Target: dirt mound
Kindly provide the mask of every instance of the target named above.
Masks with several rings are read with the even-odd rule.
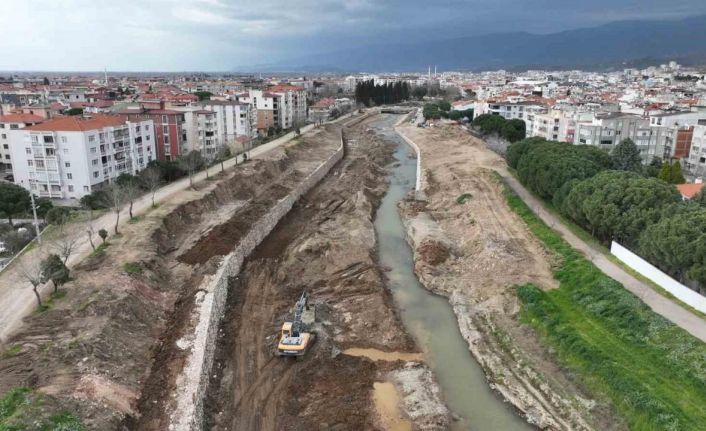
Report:
[[[432,240],[425,240],[415,249],[419,256],[419,260],[429,265],[435,266],[446,261],[451,254],[448,246],[438,241]]]
[[[379,430],[372,399],[373,383],[400,365],[339,354],[348,347],[369,347],[387,350],[414,351],[413,342],[403,330],[384,285],[382,273],[373,259],[376,239],[372,222],[373,213],[385,189],[383,166],[390,160],[391,148],[379,144],[372,132],[364,132],[364,123],[347,134],[351,142],[346,156],[319,185],[304,197],[253,254],[238,278],[232,281],[208,396],[205,428],[213,430],[275,429],[280,430]],[[291,307],[304,289],[315,304],[317,316],[316,332],[317,339],[311,351],[300,361],[273,357],[273,351],[282,322],[291,317]]]

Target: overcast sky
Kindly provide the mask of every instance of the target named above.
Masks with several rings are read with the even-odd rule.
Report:
[[[545,33],[598,25],[617,20],[636,19],[667,19],[706,14],[706,1],[701,0],[15,0],[0,0],[0,70],[92,70],[151,71],[175,71],[188,70],[225,71],[355,45],[433,39],[510,31]]]

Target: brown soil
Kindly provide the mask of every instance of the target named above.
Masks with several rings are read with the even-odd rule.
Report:
[[[519,304],[513,286],[531,282],[548,290],[558,285],[550,270],[555,257],[546,252],[519,217],[507,205],[499,183],[492,174],[492,170],[506,172],[506,165],[501,157],[487,149],[483,143],[458,126],[423,129],[404,125],[398,129],[420,146],[423,156],[423,185],[426,201],[408,200],[401,205],[402,215],[409,220],[422,212],[427,212],[451,242],[452,255],[445,259],[423,242],[418,243],[415,252],[415,269],[421,281],[430,289],[448,296],[456,313],[464,314],[460,329],[493,385],[507,397],[530,419],[560,429],[611,429],[616,422],[604,406],[591,407],[583,390],[559,367],[554,364],[535,334],[518,321]],[[472,196],[464,203],[458,203],[457,198],[467,193]]]
[[[73,411],[80,417],[89,430],[134,429],[167,430],[165,414],[175,377],[180,371],[185,357],[174,343],[187,331],[196,288],[204,276],[215,271],[218,257],[229,252],[255,218],[275,202],[293,183],[310,172],[338,147],[338,126],[326,126],[320,133],[302,138],[285,148],[271,151],[262,159],[255,160],[197,185],[197,190],[180,193],[136,222],[123,226],[121,237],[112,237],[104,256],[90,257],[71,272],[72,280],[62,288],[67,296],[54,302],[49,310],[28,316],[22,329],[8,341],[7,346],[20,346],[0,356],[0,396],[15,386],[27,386],[47,394],[47,404],[54,411]],[[123,267],[124,263],[137,263],[141,269],[140,273],[128,274]]]
[[[391,158],[391,148],[380,144],[363,123],[348,132],[349,143],[345,157],[322,182],[303,198],[255,252],[238,278],[232,280],[226,315],[219,333],[219,343],[206,408],[205,428],[215,430],[374,430],[379,428],[372,400],[373,383],[384,379],[386,373],[401,366],[402,362],[374,362],[367,358],[344,355],[339,352],[350,347],[374,348],[386,351],[414,351],[414,344],[402,328],[388,292],[384,289],[383,275],[374,261],[375,235],[372,220],[373,211],[385,190],[383,165]],[[317,312],[316,341],[309,353],[299,361],[273,356],[279,328],[289,318],[292,306],[304,289],[308,292]]]

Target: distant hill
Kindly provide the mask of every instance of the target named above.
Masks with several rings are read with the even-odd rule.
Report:
[[[523,32],[505,33],[405,44],[387,44],[361,47],[291,59],[273,64],[259,66],[259,70],[284,71],[404,71],[425,70],[429,66],[437,65],[440,70],[492,70],[501,68],[514,69],[529,65],[536,67],[574,67],[590,68],[594,65],[604,68],[644,59],[661,59],[686,58],[706,64],[706,15],[679,20],[649,21],[619,21],[596,27],[572,30],[545,35],[532,34]]]

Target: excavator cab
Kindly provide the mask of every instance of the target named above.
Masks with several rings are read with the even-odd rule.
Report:
[[[308,304],[308,298],[305,291],[295,305],[294,314],[294,319],[290,322],[284,322],[281,330],[279,342],[276,352],[277,356],[292,356],[297,357],[305,355],[313,342],[315,337],[313,333],[305,331],[305,321],[309,321],[313,323],[313,310],[310,310]]]

